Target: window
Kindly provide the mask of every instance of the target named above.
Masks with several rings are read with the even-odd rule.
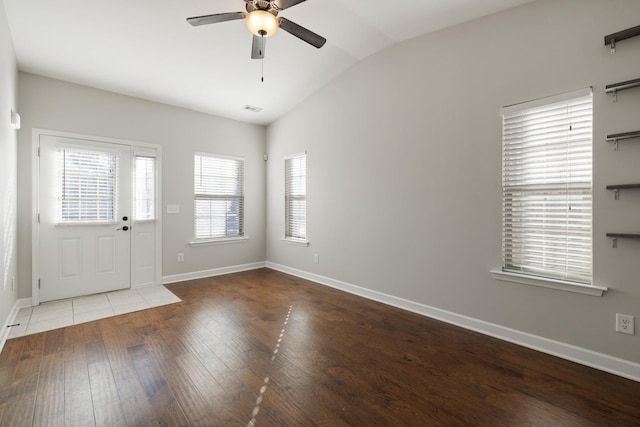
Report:
[[[300,154],[285,158],[285,239],[299,240],[305,241],[307,237],[306,228],[306,154]]]
[[[155,201],[156,159],[153,157],[135,156],[135,221],[156,220]]]
[[[503,108],[503,224],[502,237],[503,271],[588,284],[592,284],[592,98],[590,89]]]
[[[195,219],[195,239],[210,239],[236,237],[244,236],[243,223],[244,202],[243,189],[243,178],[244,160],[239,158],[216,156],[205,154],[194,154],[194,181],[195,203],[194,207]]]
[[[58,218],[60,223],[108,223],[115,222],[117,203],[117,177],[118,159],[116,153],[91,151],[66,148],[62,148],[57,152],[58,198]]]

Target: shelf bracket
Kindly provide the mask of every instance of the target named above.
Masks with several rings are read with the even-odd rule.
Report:
[[[612,97],[613,103],[617,103],[618,99],[617,90],[613,90],[612,93]]]
[[[618,247],[618,239],[617,237],[613,237],[612,240],[612,248],[614,248],[614,249]]]
[[[614,192],[614,200],[620,200],[620,191],[619,189],[615,189]]]
[[[610,46],[610,54],[613,55],[616,53],[616,41],[615,39],[611,39]]]

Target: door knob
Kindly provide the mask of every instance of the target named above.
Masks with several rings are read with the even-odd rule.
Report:
[[[128,217],[127,216],[123,216],[122,220],[125,221],[129,220],[128,219]]]
[[[118,228],[117,231],[121,230],[126,231],[130,228],[127,226],[123,226],[122,228]]]

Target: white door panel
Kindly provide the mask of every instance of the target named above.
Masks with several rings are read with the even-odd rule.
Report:
[[[112,274],[116,272],[116,239],[112,236],[96,236],[96,248],[97,256],[95,257],[96,263],[96,274]]]
[[[154,233],[149,231],[140,232],[136,231],[136,238],[137,240],[135,246],[137,247],[136,268],[140,269],[145,268],[154,268],[154,260],[155,244]]]
[[[127,288],[131,287],[131,248],[130,215],[131,193],[131,150],[130,146],[45,135],[41,135],[39,167],[40,302]]]
[[[82,265],[82,237],[77,237],[75,238],[59,238],[60,246],[60,257],[59,255],[60,270],[59,279],[69,279],[81,277]]]

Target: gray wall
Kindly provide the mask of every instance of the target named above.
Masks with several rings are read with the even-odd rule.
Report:
[[[162,210],[169,204],[180,204],[180,215],[163,215],[163,276],[195,272],[262,261],[265,259],[265,164],[263,158],[265,151],[265,128],[165,105],[21,72],[19,86],[19,97],[23,122],[19,137],[18,163],[20,167],[18,179],[19,255],[20,297],[31,296],[31,151],[32,129],[37,128],[96,136],[130,140],[161,145],[163,153]],[[193,154],[196,151],[245,157],[245,229],[249,242],[190,248],[188,243],[193,237]],[[185,253],[185,263],[177,263],[178,252]]]
[[[485,321],[640,363],[640,334],[631,336],[614,333],[615,312],[640,316],[640,244],[635,241],[621,241],[618,249],[612,249],[606,231],[640,232],[640,192],[626,191],[616,203],[606,184],[640,182],[640,142],[622,143],[619,153],[604,142],[605,134],[637,130],[640,107],[640,89],[622,92],[616,105],[604,92],[604,85],[640,77],[640,38],[620,42],[615,56],[603,44],[603,35],[638,25],[640,3],[636,0],[544,0],[401,43],[364,60],[268,127],[267,261],[276,263]],[[493,280],[489,270],[501,267],[501,106],[594,86],[594,282],[611,287],[602,298]],[[308,150],[308,248],[281,243],[284,231],[283,156]],[[319,254],[319,264],[312,263],[314,253]]]
[[[3,4],[0,2],[0,326],[4,324],[17,298],[17,280],[15,287],[13,283],[16,273],[17,258],[16,209],[16,176],[17,164],[16,160],[17,142],[17,133],[10,125],[10,118],[11,110],[17,111],[17,94],[18,74],[13,46],[6,18]]]

